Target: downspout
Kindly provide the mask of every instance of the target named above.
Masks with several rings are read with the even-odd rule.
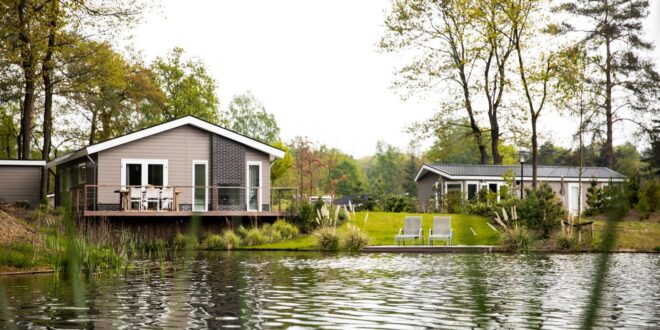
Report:
[[[96,170],[97,172],[97,168],[96,164],[91,157],[90,157],[88,153],[86,156],[93,165],[94,169],[93,174],[93,181],[94,183],[97,187],[95,188],[93,196],[94,196],[93,210],[96,211],[97,204],[96,193],[96,189],[98,189],[98,184],[96,177],[97,175]]]

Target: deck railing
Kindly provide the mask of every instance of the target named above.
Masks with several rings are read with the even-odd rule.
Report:
[[[300,200],[297,188],[289,187],[273,187],[269,189],[262,187],[208,186],[130,186],[108,185],[81,185],[70,189],[68,196],[73,212],[80,213],[87,211],[123,211],[127,212],[142,211],[167,212],[182,211],[256,211],[278,211],[283,212],[295,210]],[[142,192],[139,197],[134,196],[131,199],[131,188],[137,188]],[[164,188],[171,189],[171,195],[164,192]],[[151,189],[156,192],[146,193]]]

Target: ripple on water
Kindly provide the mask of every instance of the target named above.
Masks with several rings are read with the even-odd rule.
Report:
[[[9,308],[0,314],[0,325],[10,323],[29,328],[85,328],[89,327],[112,328],[235,328],[305,328],[314,327],[337,328],[347,327],[376,329],[441,328],[578,328],[585,309],[590,303],[590,288],[599,254],[525,255],[489,255],[330,255],[306,253],[239,252],[235,253],[205,253],[187,268],[177,264],[177,271],[162,272],[148,263],[123,277],[93,277],[85,280],[83,291],[77,293],[67,279],[49,276],[6,277],[1,283]],[[654,254],[613,254],[597,322],[601,327],[660,328],[660,257]]]

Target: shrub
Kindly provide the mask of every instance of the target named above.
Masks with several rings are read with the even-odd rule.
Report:
[[[416,212],[416,199],[407,195],[395,194],[390,194],[385,196],[383,204],[383,210],[387,212]]]
[[[346,220],[347,220],[348,216],[345,209],[342,206],[339,210],[338,219],[341,223],[342,222]]]
[[[186,236],[181,233],[177,233],[175,237],[173,242],[173,246],[178,249],[182,249],[186,247],[187,240],[188,240],[187,236]]]
[[[448,213],[460,213],[462,205],[462,195],[460,191],[451,191],[446,194],[446,201],[447,209],[446,209]]]
[[[246,246],[260,245],[266,243],[266,238],[263,231],[261,229],[257,228],[253,228],[248,230],[244,239]]]
[[[336,228],[332,227],[323,227],[318,229],[314,232],[316,239],[316,245],[318,249],[326,251],[334,251],[338,249],[339,245],[339,239],[338,234]]]
[[[552,229],[559,225],[559,220],[565,216],[566,212],[561,201],[552,190],[547,183],[542,183],[537,190],[526,189],[527,197],[521,202],[517,208],[519,218],[531,229],[536,229],[542,232],[541,238],[547,238]]]
[[[5,245],[0,246],[0,265],[5,265],[14,267],[19,268],[24,268],[31,267],[35,265],[35,254],[34,249],[32,245],[28,243],[15,243],[11,244]]]
[[[647,219],[650,215],[652,213],[656,211],[660,202],[660,179],[654,179],[645,182],[641,187],[638,194],[638,200],[637,209],[639,213],[641,219]]]
[[[286,239],[290,239],[295,237],[299,234],[299,230],[295,225],[291,224],[284,220],[279,219],[274,224],[273,222],[272,228],[277,231],[281,234],[281,238]]]
[[[556,238],[556,245],[559,250],[569,250],[576,249],[579,245],[577,238],[573,235],[566,233],[562,232],[561,231]]]
[[[239,226],[236,232],[240,238],[244,239],[247,235],[248,231],[245,227],[241,226]]]
[[[223,243],[225,249],[230,250],[234,248],[239,247],[241,243],[241,239],[233,230],[229,229],[223,232],[222,237],[222,245]]]
[[[226,249],[222,236],[215,234],[210,234],[202,243],[202,248],[210,250],[222,250]]]
[[[340,240],[341,246],[344,250],[351,251],[358,251],[364,247],[368,245],[369,241],[368,235],[362,231],[359,227],[349,223],[347,227],[347,230],[340,233]]]
[[[463,207],[463,212],[469,214],[474,214],[489,217],[493,216],[494,212],[499,209],[498,205],[494,205],[478,201],[470,203],[466,203],[464,209]]]
[[[293,222],[301,231],[306,232],[311,232],[315,225],[315,219],[317,214],[315,206],[304,199],[298,206],[294,213],[298,215],[292,218]]]
[[[505,250],[510,251],[519,252],[519,253],[528,251],[531,238],[529,233],[524,226],[517,226],[504,231],[500,237],[500,244]]]

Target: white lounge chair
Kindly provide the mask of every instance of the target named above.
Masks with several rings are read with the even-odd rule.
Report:
[[[446,240],[448,245],[451,246],[453,245],[453,231],[451,228],[451,217],[447,216],[435,216],[433,219],[433,227],[429,230],[428,239],[428,244],[432,245],[434,240]]]
[[[130,195],[129,210],[133,208],[133,206],[132,208],[133,203],[138,203],[138,209],[140,212],[143,208],[143,204],[144,204],[142,188],[140,187],[130,187]]]
[[[411,240],[413,245],[415,243],[415,239],[417,239],[417,244],[421,246],[421,240],[423,239],[422,224],[422,216],[407,216],[404,220],[404,227],[400,229],[399,234],[395,236],[395,244],[399,245],[402,241],[405,246],[405,241],[409,239]]]
[[[167,209],[168,210],[173,211],[174,209],[173,205],[174,192],[172,187],[163,187],[161,191],[161,210]]]
[[[154,187],[152,185],[151,187],[147,187],[145,197],[145,207],[148,211],[150,202],[155,204],[155,208],[158,212],[160,209],[160,191]]]

